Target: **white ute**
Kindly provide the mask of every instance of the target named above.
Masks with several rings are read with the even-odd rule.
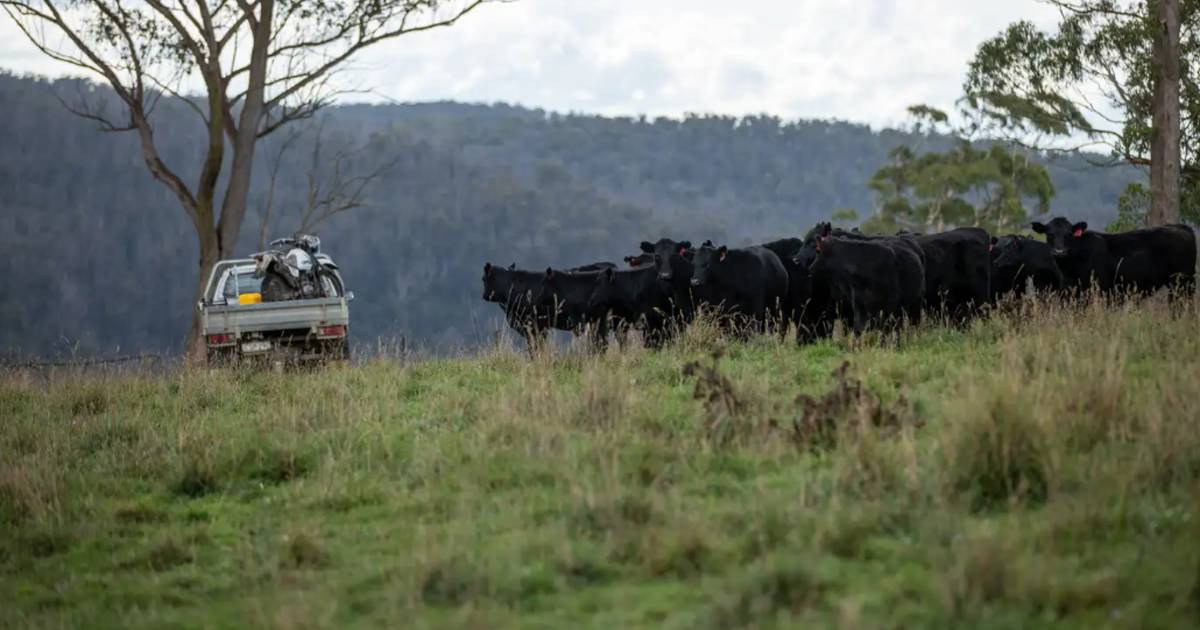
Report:
[[[259,300],[260,279],[254,276],[255,260],[247,259],[220,260],[212,270],[203,297],[196,306],[200,310],[202,334],[206,345],[209,364],[230,364],[252,359],[259,359],[275,363],[297,363],[349,360],[349,302],[354,299],[353,291],[332,297],[265,302]],[[317,254],[320,261],[333,264],[326,254]],[[344,287],[340,274],[334,267],[339,287]]]

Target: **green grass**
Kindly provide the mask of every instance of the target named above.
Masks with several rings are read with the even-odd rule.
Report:
[[[614,350],[599,358],[571,351],[531,360],[513,351],[400,366],[385,362],[302,374],[190,371],[161,375],[7,373],[0,381],[0,627],[682,627],[1188,627],[1200,624],[1200,320],[1196,308],[1150,302],[1138,305],[1016,308],[960,330],[928,327],[885,340],[837,338],[801,349],[766,338],[731,344],[699,326],[666,351]]]

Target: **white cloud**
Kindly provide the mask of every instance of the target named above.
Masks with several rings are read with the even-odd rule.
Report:
[[[448,99],[489,102],[504,101],[555,110],[620,114],[679,115],[685,112],[711,112],[736,115],[764,112],[790,117],[833,117],[882,125],[901,122],[907,105],[923,102],[949,108],[958,95],[967,62],[978,44],[1014,20],[1029,19],[1046,26],[1055,23],[1054,10],[1033,0],[1014,2],[975,2],[960,0],[753,0],[735,5],[716,0],[521,0],[485,6],[453,27],[402,38],[376,47],[357,59],[345,80],[357,87],[371,87],[379,95],[404,102]],[[0,66],[22,71],[64,75],[68,70],[43,57],[24,41],[8,19],[0,17]]]

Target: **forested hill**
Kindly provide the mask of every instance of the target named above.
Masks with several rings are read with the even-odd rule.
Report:
[[[800,233],[838,208],[854,208],[865,217],[875,202],[866,183],[894,146],[907,143],[938,149],[944,142],[842,122],[716,117],[653,120],[553,114],[519,107],[434,103],[416,105],[338,106],[324,112],[319,178],[330,179],[333,154],[349,147],[342,173],[353,175],[388,168],[366,191],[367,206],[336,216],[318,231],[355,291],[354,328],[358,341],[398,337],[440,347],[476,344],[498,328],[496,307],[480,301],[480,269],[485,261],[536,268],[572,265],[634,253],[640,240],[664,236],[738,243]],[[186,217],[168,192],[149,177],[134,135],[105,133],[65,110],[55,95],[71,101],[83,94],[115,115],[121,110],[103,88],[76,81],[47,81],[0,74],[0,278],[0,348],[8,355],[104,354],[178,349],[189,318],[197,255]],[[1081,157],[1050,165],[1056,189],[1054,212],[1103,224],[1115,214],[1116,199],[1136,171],[1089,168]],[[163,159],[191,182],[204,149],[196,117],[181,102],[164,99],[158,109],[157,135]],[[296,140],[279,168],[271,235],[283,235],[296,228],[306,196],[314,131]],[[286,137],[281,131],[260,149],[256,175],[255,208],[264,201],[271,160]],[[259,223],[253,208],[248,214],[239,248],[249,254],[257,246]]]

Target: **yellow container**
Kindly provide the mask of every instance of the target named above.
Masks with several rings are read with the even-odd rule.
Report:
[[[260,304],[262,301],[261,293],[247,293],[245,294],[240,294],[238,298],[238,303],[242,305],[249,304]]]

